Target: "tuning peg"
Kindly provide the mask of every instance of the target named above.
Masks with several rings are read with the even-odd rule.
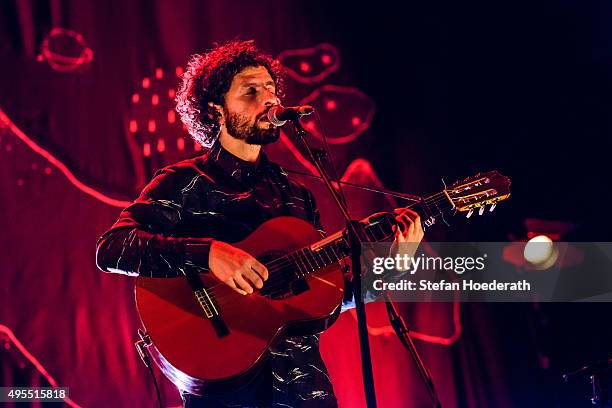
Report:
[[[496,207],[496,203],[493,203],[490,208],[489,211],[492,212],[493,212],[493,211]]]
[[[479,211],[479,215],[481,215],[482,216],[484,212],[486,205],[482,205],[484,206],[480,207]]]
[[[466,217],[466,218],[470,218],[471,217],[473,213],[473,209],[470,209],[467,214]]]

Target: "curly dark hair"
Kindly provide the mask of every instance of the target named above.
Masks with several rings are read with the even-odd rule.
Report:
[[[278,95],[282,96],[284,80],[280,63],[257,49],[253,40],[244,41],[233,40],[217,46],[205,54],[195,54],[191,57],[186,69],[182,76],[182,81],[176,96],[176,108],[181,120],[194,140],[207,148],[213,144],[217,137],[220,126],[218,120],[220,115],[215,108],[209,106],[209,102],[219,105],[224,106],[224,96],[228,91],[234,76],[247,67],[263,66],[267,69],[275,83]]]

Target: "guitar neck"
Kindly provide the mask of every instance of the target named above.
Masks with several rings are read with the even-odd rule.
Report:
[[[283,256],[284,263],[298,271],[303,276],[307,275],[336,262],[350,255],[350,247],[344,235],[344,230],[341,230],[312,245],[290,253]],[[437,219],[454,208],[453,202],[448,196],[445,190],[404,207],[417,211],[421,216],[426,226],[431,225]],[[380,242],[388,240],[393,236],[393,227],[396,223],[394,214],[388,213],[380,213],[362,220],[365,225],[365,231],[370,242]]]

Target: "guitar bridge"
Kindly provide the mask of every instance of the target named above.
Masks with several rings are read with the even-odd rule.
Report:
[[[229,330],[220,315],[217,309],[214,304],[213,300],[206,290],[207,289],[202,288],[195,291],[194,293],[198,302],[206,317],[210,321],[213,326],[218,337],[223,337],[229,335]]]

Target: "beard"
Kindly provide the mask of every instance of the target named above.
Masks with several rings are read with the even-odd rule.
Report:
[[[280,128],[272,126],[266,129],[258,127],[259,119],[254,124],[250,124],[250,119],[248,116],[237,113],[231,113],[224,108],[224,115],[226,118],[226,127],[228,134],[237,139],[244,140],[246,143],[256,145],[265,145],[278,141],[280,134]]]

